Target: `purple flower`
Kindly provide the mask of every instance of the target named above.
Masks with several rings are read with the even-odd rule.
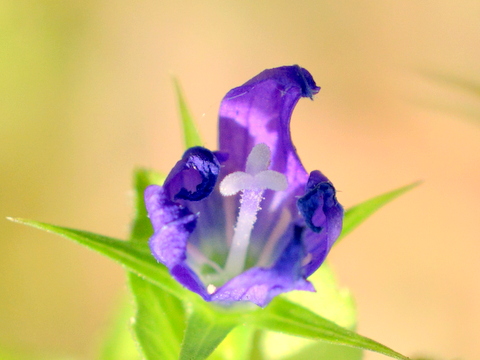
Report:
[[[295,65],[266,70],[243,85],[230,91],[221,102],[219,118],[219,151],[214,152],[198,146],[188,149],[170,172],[163,186],[150,185],[145,192],[145,202],[154,231],[149,243],[153,254],[157,260],[167,266],[172,276],[186,288],[200,295],[207,301],[229,302],[250,301],[262,307],[268,304],[276,295],[294,290],[316,291],[306,278],[319,268],[341,231],[344,210],[337,201],[332,183],[319,171],[307,173],[297,155],[291,140],[289,125],[293,110],[300,97],[313,97],[320,89],[306,70]]]

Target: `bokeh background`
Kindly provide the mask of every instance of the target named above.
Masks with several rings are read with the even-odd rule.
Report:
[[[125,238],[131,214],[131,170],[139,165],[168,171],[182,153],[182,143],[171,77],[178,76],[208,148],[216,148],[216,115],[222,96],[265,68],[297,63],[310,71],[322,89],[314,101],[302,100],[295,112],[292,127],[294,141],[307,169],[321,169],[335,184],[346,208],[376,195],[417,180],[425,180],[422,185],[384,208],[331,252],[330,261],[342,283],[355,293],[359,312],[359,332],[410,356],[433,356],[440,359],[480,359],[479,331],[480,325],[480,209],[480,4],[479,0],[437,1],[231,1],[119,1],[1,0],[0,9],[0,216],[23,217]],[[29,354],[70,356],[80,359],[93,359],[99,341],[126,287],[123,269],[107,259],[62,238],[0,220],[0,347]],[[381,355],[367,354],[365,359],[382,359]]]

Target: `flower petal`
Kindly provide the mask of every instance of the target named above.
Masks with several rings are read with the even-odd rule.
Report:
[[[301,238],[303,229],[297,226],[294,231],[295,236],[272,268],[268,268],[254,267],[237,276],[218,289],[212,296],[213,301],[229,302],[238,301],[249,301],[254,303],[259,306],[264,307],[276,296],[283,293],[295,290],[309,291],[314,292],[315,290],[312,284],[306,280],[302,273],[301,265],[300,263],[304,256],[304,250]]]
[[[204,285],[195,272],[188,266],[182,263],[173,267],[170,271],[173,277],[181,284],[186,288],[191,291],[196,293],[202,297],[205,301],[211,301],[211,297]]]
[[[218,254],[225,254],[228,250],[225,241],[225,231],[224,224],[222,196],[217,191],[213,191],[218,182],[218,177],[220,170],[220,163],[228,159],[228,153],[214,152],[202,147],[194,147],[188,149],[170,172],[164,184],[165,191],[171,201],[188,208],[190,212],[198,215],[196,231],[190,237],[188,241],[196,246],[208,257]]]
[[[246,171],[246,161],[252,149],[256,144],[263,143],[267,145],[271,151],[271,163],[269,169],[285,174],[288,184],[287,190],[281,191],[266,190],[261,206],[263,210],[258,214],[258,219],[252,234],[253,243],[257,245],[251,247],[252,252],[261,250],[281,216],[283,209],[288,209],[293,221],[300,220],[295,200],[304,193],[308,174],[301,163],[291,139],[290,128],[290,119],[295,106],[301,97],[307,97],[312,98],[319,90],[309,72],[301,67],[294,65],[265,70],[243,85],[230,91],[224,98],[221,105],[219,115],[219,143],[221,151],[229,154],[228,160],[223,164],[221,177],[236,171]],[[231,207],[236,207],[239,200],[238,195],[225,201]],[[230,222],[235,221],[234,217]]]
[[[145,191],[145,202],[148,214],[154,228],[154,233],[148,242],[153,255],[160,262],[167,266],[175,279],[188,289],[197,293],[205,299],[209,301],[210,297],[203,284],[198,277],[185,263],[187,257],[186,252],[188,239],[195,228],[197,220],[197,215],[191,213],[189,209],[169,200],[164,187],[155,185],[150,185]]]
[[[340,234],[342,226],[343,216],[343,207],[337,202],[335,189],[325,176],[320,171],[313,171],[310,175],[307,185],[306,194],[297,200],[297,204],[298,208],[308,227],[305,232],[304,242],[307,256],[310,260],[304,267],[305,275],[308,276],[314,272],[323,262],[333,244]]]
[[[209,150],[202,147],[194,147],[188,149],[170,172],[165,182],[164,186],[171,200],[178,199],[194,201],[198,201],[208,196],[214,189],[220,169],[220,164],[215,155]]]
[[[261,73],[243,85],[230,91],[224,98],[220,107],[219,120],[219,140],[220,150],[229,154],[229,158],[225,165],[225,174],[237,171],[245,171],[247,157],[254,146],[260,143],[265,143],[270,149],[272,154],[270,169],[280,172],[286,175],[289,185],[289,193],[296,189],[300,184],[304,186],[308,176],[297,155],[291,139],[289,124],[292,112],[296,104],[301,97],[311,97],[321,89],[316,85],[311,75],[304,69],[296,65],[266,70]]]
[[[154,229],[154,234],[150,239],[149,245],[155,258],[170,268],[182,262],[186,259],[186,246],[188,238],[195,228],[197,219],[196,215],[191,213],[189,209],[169,200],[164,187],[156,185],[150,185],[145,191],[145,202],[148,214]]]

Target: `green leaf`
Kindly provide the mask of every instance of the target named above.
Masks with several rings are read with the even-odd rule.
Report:
[[[258,329],[256,329],[255,333],[254,331],[251,347],[250,360],[267,360],[262,350],[262,340],[264,336],[265,333],[266,332]]]
[[[178,80],[174,78],[174,85],[176,90],[178,105],[182,122],[184,137],[184,141],[186,148],[197,146],[202,146],[202,142],[199,134],[197,130],[192,116],[188,108],[182,91]]]
[[[328,263],[324,263],[317,271],[307,279],[314,285],[317,292],[295,291],[285,294],[283,297],[306,308],[327,319],[334,322],[338,325],[350,329],[355,329],[357,322],[357,313],[354,300],[352,294],[348,289],[340,287],[333,271]]]
[[[281,360],[289,360],[312,359],[330,359],[353,360],[361,360],[363,357],[363,352],[361,349],[348,347],[344,346],[336,345],[324,342],[317,342],[309,341],[309,345],[298,352],[295,353],[288,356],[279,358]],[[269,360],[274,360],[274,358],[269,358]]]
[[[143,196],[146,187],[153,184],[158,185],[162,185],[166,177],[166,176],[150,169],[139,168],[135,170],[134,175],[134,221],[131,229],[130,240],[136,242],[146,242],[153,233],[153,229],[150,221],[148,218]]]
[[[133,325],[136,336],[146,360],[177,360],[180,352],[180,347],[185,327],[185,316],[182,304],[179,300],[161,289],[134,274],[130,273],[129,278],[130,286],[134,295],[136,306],[137,307],[134,325]]]
[[[353,298],[348,290],[339,287],[333,273],[326,263],[308,279],[314,284],[317,293],[299,292],[292,292],[284,295],[283,297],[312,311],[312,315],[318,315],[350,330],[354,329],[356,325],[356,311]],[[302,358],[321,357],[323,353],[342,352],[342,356],[330,356],[325,358],[347,358],[347,355],[357,358],[361,356],[361,350],[342,349],[338,346],[324,343],[315,343],[304,338],[288,336],[280,333],[266,332],[263,343],[268,359],[288,359],[296,357]],[[381,207],[390,201],[418,185],[420,183],[414,183],[381,195],[369,200],[346,211],[343,231],[341,237],[345,236]],[[319,354],[314,356],[315,352]]]
[[[143,277],[155,285],[161,288],[177,298],[184,298],[190,296],[191,293],[187,293],[169,274],[166,267],[156,261],[151,254],[146,244],[137,244],[133,242],[128,242],[84,231],[76,230],[24,219],[18,219],[9,218],[10,220],[50,232],[67,238],[92,249],[106,256],[123,265],[129,270]]]
[[[408,358],[379,343],[367,338],[347,329],[343,328],[332,322],[297,304],[291,302],[281,297],[276,297],[265,309],[255,312],[250,318],[253,324],[265,330],[269,330],[316,340],[320,340],[334,344],[348,346],[376,352],[401,360],[406,360]]]
[[[133,315],[133,310],[130,297],[125,297],[116,312],[116,316],[103,342],[99,358],[99,360],[139,360],[139,355],[137,350],[137,346],[133,340],[130,326],[131,319]]]
[[[263,332],[251,326],[241,325],[232,330],[221,344],[217,347],[212,355],[207,360],[264,360],[260,348],[262,344],[260,342]]]
[[[178,359],[181,344],[186,325],[185,321],[185,311],[180,300],[154,285],[132,273],[128,273],[129,283],[134,297],[137,310],[135,317],[134,330],[144,358],[148,360],[164,359],[169,360],[174,360]],[[147,186],[154,184],[160,185],[164,181],[164,177],[151,170],[139,169],[134,174],[135,215],[130,238],[132,242],[139,243],[146,246],[148,239],[152,234],[153,230],[147,215],[143,194]]]
[[[187,323],[185,327],[185,314],[177,299],[173,298],[168,294],[134,275],[129,275],[131,287],[138,309],[135,324],[135,332],[146,359],[177,359],[180,352],[180,359],[206,359],[231,330],[237,325],[238,316],[223,311],[219,312],[215,310],[215,306],[203,302],[189,301],[188,297],[183,299],[184,305],[188,304],[189,308]],[[145,208],[143,196],[146,187],[153,183],[161,183],[162,179],[150,170],[142,169],[136,171],[134,175],[135,209],[135,217],[132,227],[131,241],[145,244],[147,239],[152,235],[152,229]],[[175,338],[171,339],[163,333],[160,329],[168,329],[174,326],[175,323]],[[178,302],[177,306],[170,306],[171,301]],[[180,351],[180,342],[184,333],[183,344]],[[220,354],[215,357],[219,360],[225,358]],[[168,309],[168,313],[164,310]]]
[[[336,245],[344,237],[351,232],[375,212],[383,206],[396,198],[421,184],[421,182],[419,181],[394,190],[375,197],[346,210],[344,218],[342,232],[339,238],[336,242]]]
[[[239,314],[218,308],[218,310],[213,304],[201,303],[196,301],[191,303],[188,310],[187,325],[179,360],[202,360],[207,358],[224,339],[234,327],[238,325],[241,318]]]
[[[356,326],[357,321],[356,316],[356,307],[352,296],[348,289],[340,288],[337,282],[333,272],[326,262],[308,279],[314,284],[316,292],[294,291],[283,295],[283,297],[312,311],[316,314],[336,323],[338,325],[353,330]],[[266,332],[263,339],[263,347],[266,357],[270,360],[287,358],[289,359],[299,353],[303,354],[308,352],[311,356],[304,356],[298,358],[324,358],[322,354],[334,351],[344,351],[336,349],[339,347],[325,343],[313,342],[312,340],[299,337],[295,337],[276,332]],[[352,355],[362,352],[348,348],[345,352]],[[329,358],[347,358],[346,357],[326,357]],[[314,356],[315,351],[319,354]]]

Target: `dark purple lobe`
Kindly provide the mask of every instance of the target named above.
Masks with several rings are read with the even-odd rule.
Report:
[[[186,150],[181,160],[177,162],[165,181],[164,186],[167,190],[168,194],[172,200],[180,199],[184,200],[197,201],[205,198],[210,195],[214,188],[219,174],[220,164],[215,155],[209,150],[202,147],[194,147]]]
[[[304,220],[307,226],[304,236],[304,243],[307,256],[311,260],[304,266],[305,276],[308,276],[318,269],[325,259],[333,244],[340,234],[343,220],[343,207],[337,202],[335,188],[320,171],[313,171],[310,175],[306,188],[306,193],[298,199],[297,203],[298,209]]]

